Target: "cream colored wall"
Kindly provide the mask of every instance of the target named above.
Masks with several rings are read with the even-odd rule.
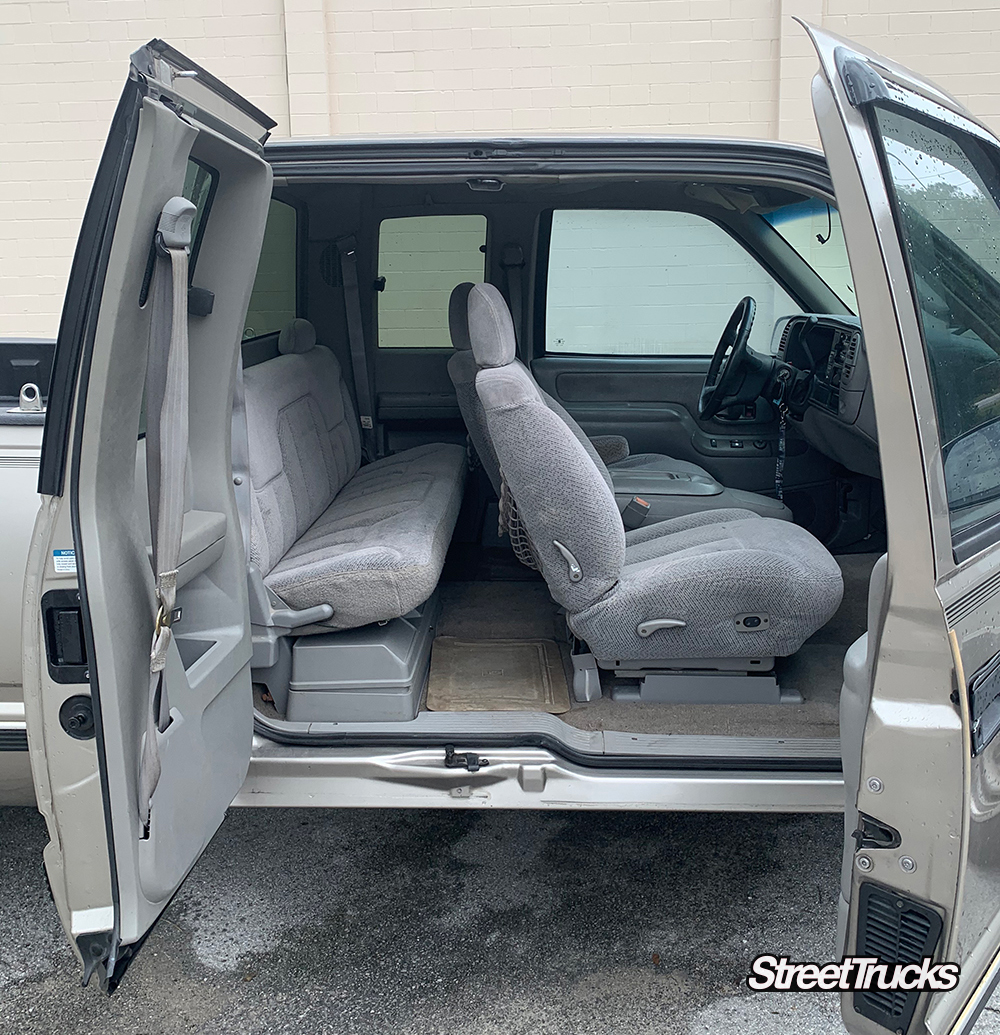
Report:
[[[0,190],[0,335],[54,336],[79,222],[131,49],[155,36],[164,37],[278,119],[277,135],[379,134],[666,133],[756,136],[815,142],[807,90],[816,62],[792,14],[850,36],[931,76],[1000,130],[1000,8],[991,0],[895,0],[468,0],[35,0],[21,3],[0,2],[0,83],[5,131]]]

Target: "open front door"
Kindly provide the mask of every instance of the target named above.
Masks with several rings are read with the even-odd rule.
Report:
[[[71,272],[55,357],[39,482],[42,499],[27,566],[24,605],[24,685],[31,759],[37,799],[50,833],[44,859],[59,915],[88,980],[94,971],[110,989],[215,832],[246,774],[252,737],[251,654],[244,546],[232,474],[230,421],[241,332],[263,235],[272,178],[260,148],[273,122],[213,77],[158,40],[136,51],[93,188]]]
[[[872,374],[889,532],[887,559],[877,567],[870,596],[868,634],[848,654],[841,711],[847,808],[841,925],[844,954],[914,965],[926,957],[959,964],[956,988],[907,989],[919,966],[895,988],[882,988],[877,975],[868,987],[844,992],[842,1010],[850,1032],[968,1032],[998,979],[1000,957],[1000,737],[1000,529],[1000,142],[942,90],[902,68],[831,34],[809,29],[822,65],[813,85],[814,105],[843,220]]]

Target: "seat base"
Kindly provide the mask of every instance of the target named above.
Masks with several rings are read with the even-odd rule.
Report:
[[[616,679],[630,679],[628,684],[614,684],[610,697],[616,702],[632,702],[682,704],[801,704],[803,699],[797,690],[783,689],[779,686],[774,671],[775,657],[738,658],[661,659],[645,661],[596,659],[592,653],[573,653],[573,697],[578,702],[587,702],[601,698],[599,669],[614,672]]]
[[[797,690],[783,690],[778,684],[773,672],[763,674],[699,671],[657,671],[648,673],[636,684],[612,688],[612,699],[617,702],[631,701],[676,704],[802,704],[802,696]]]

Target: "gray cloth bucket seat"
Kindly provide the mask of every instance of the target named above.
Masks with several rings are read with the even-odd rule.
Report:
[[[535,387],[544,404],[562,419],[587,452],[613,491],[616,478],[623,485],[627,477],[628,491],[618,490],[622,506],[634,495],[639,495],[653,503],[647,522],[712,509],[742,508],[765,516],[791,521],[791,511],[779,501],[756,493],[723,487],[701,466],[665,455],[649,453],[630,455],[628,441],[623,436],[612,435],[589,437],[563,406],[536,383]],[[476,375],[479,369],[469,337],[468,300],[474,284],[462,283],[453,290],[449,304],[449,325],[454,352],[448,362],[448,369],[472,444],[496,492],[500,492],[499,468],[481,402],[475,388]],[[678,492],[662,496],[664,474],[675,481],[668,488],[677,489],[681,479],[710,484],[716,489],[713,495]],[[515,363],[531,378],[529,369],[515,359]],[[498,303],[507,306],[497,291]]]
[[[515,502],[522,533],[527,535],[553,598],[566,609],[568,625],[599,660],[669,661],[675,659],[787,657],[833,616],[844,592],[840,568],[828,551],[804,529],[789,522],[768,519],[746,510],[712,510],[625,531],[608,481],[578,437],[546,403],[526,369],[515,361],[514,329],[503,298],[492,285],[476,285],[468,295],[470,339],[480,369],[475,382],[504,484]],[[745,616],[760,619],[747,626]]]

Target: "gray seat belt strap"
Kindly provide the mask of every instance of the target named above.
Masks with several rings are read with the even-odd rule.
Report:
[[[365,344],[357,265],[356,240],[352,235],[337,241],[342,278],[349,342],[364,450],[369,461],[376,459],[379,454],[377,432],[375,425],[374,403]]]
[[[189,247],[196,206],[185,198],[174,197],[163,207],[156,231],[156,268],[147,371],[147,419],[146,450],[156,607],[151,649],[146,728],[141,750],[138,793],[139,815],[144,828],[149,828],[151,798],[159,780],[161,771],[158,736],[169,723],[169,708],[162,680],[175,618],[178,568],[183,527],[185,483],[189,433],[188,274]],[[169,291],[167,285],[168,264],[170,279]]]
[[[503,246],[501,261],[500,265],[504,272],[505,284],[513,322],[518,356],[526,362],[523,352],[524,345],[522,324],[523,308],[522,274],[525,264],[522,247],[516,243],[512,242]]]
[[[249,562],[251,514],[251,486],[250,482],[248,430],[243,372],[242,349],[238,347],[235,388],[233,400],[232,421],[232,448],[231,458],[236,501],[246,558]]]

